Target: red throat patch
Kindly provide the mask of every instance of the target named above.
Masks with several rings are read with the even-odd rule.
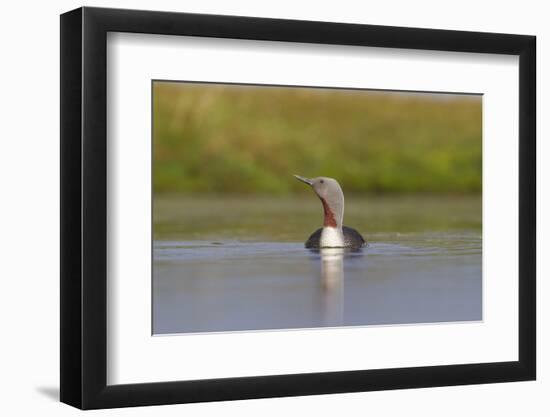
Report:
[[[334,214],[331,209],[327,202],[322,198],[320,198],[321,201],[323,206],[324,212],[324,221],[323,226],[326,227],[337,227],[337,224],[335,219]]]

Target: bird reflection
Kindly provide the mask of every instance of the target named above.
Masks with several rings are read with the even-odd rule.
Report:
[[[344,259],[349,258],[361,257],[365,254],[361,248],[356,249],[350,248],[322,248],[320,249],[311,251],[320,255],[321,266],[320,271],[321,307],[322,321],[324,326],[331,327],[340,326],[345,324],[344,310],[345,304],[344,300],[345,298],[344,290],[345,286],[344,275]]]
[[[323,321],[325,326],[335,326],[342,325],[344,321],[344,269],[343,262],[345,250],[342,248],[323,248],[319,250],[321,258],[321,280],[323,303]]]

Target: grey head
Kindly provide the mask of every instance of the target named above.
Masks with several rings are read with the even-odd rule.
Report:
[[[306,178],[298,175],[294,175],[296,179],[311,186],[313,190],[320,199],[323,205],[324,213],[324,226],[342,228],[343,223],[344,205],[344,197],[343,192],[339,184],[335,179],[327,177]]]

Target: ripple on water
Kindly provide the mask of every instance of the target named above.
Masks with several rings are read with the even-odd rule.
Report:
[[[251,259],[262,257],[302,258],[305,254],[310,256],[320,252],[305,249],[303,243],[289,242],[276,242],[232,241],[154,241],[153,246],[154,259],[160,261],[182,261],[212,259],[247,258]],[[481,253],[481,237],[477,233],[461,234],[450,234],[435,233],[431,234],[377,234],[370,237],[368,246],[359,251],[349,251],[344,254],[347,259],[360,256],[377,257],[419,257],[465,255],[473,255]]]

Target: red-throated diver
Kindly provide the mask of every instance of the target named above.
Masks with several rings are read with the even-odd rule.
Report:
[[[352,228],[343,226],[344,202],[344,197],[343,192],[339,184],[335,179],[326,177],[319,177],[310,179],[295,175],[294,176],[299,180],[311,186],[321,201],[324,209],[324,220],[323,227],[315,231],[308,239],[305,243],[305,247],[314,249],[335,247],[352,248],[357,249],[366,245],[366,242],[359,232]]]

